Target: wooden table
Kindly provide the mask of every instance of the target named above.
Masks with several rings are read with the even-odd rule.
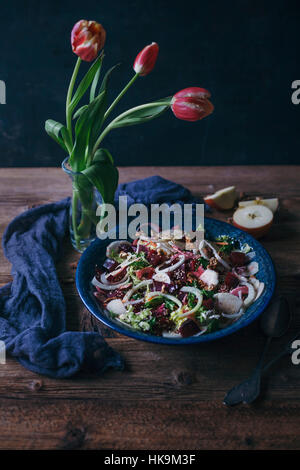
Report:
[[[244,405],[229,409],[221,403],[225,392],[235,384],[246,378],[258,359],[264,340],[257,322],[237,333],[216,342],[187,347],[163,346],[136,341],[116,334],[93,319],[83,306],[76,292],[74,280],[75,271],[72,265],[79,257],[66,242],[65,257],[57,267],[67,302],[69,329],[100,329],[109,344],[123,355],[126,361],[125,372],[110,371],[101,377],[83,375],[69,380],[55,380],[37,375],[25,369],[14,359],[8,358],[6,365],[0,365],[0,449],[188,449],[300,449],[300,366],[292,365],[290,356],[283,359],[267,373],[261,398],[252,405]],[[296,309],[289,335],[272,343],[269,358],[300,328],[299,295],[300,267],[300,166],[247,167],[134,167],[120,168],[120,180],[126,181],[157,174],[187,186],[196,195],[204,195],[226,186],[232,185],[252,196],[279,196],[282,203],[273,228],[262,242],[272,255],[278,272],[278,291],[289,294],[295,302]],[[60,169],[53,168],[29,169],[0,169],[0,227],[1,233],[13,217],[32,206],[58,200],[70,194],[70,182]],[[9,263],[0,252],[0,281],[2,285],[11,280]],[[213,216],[226,220],[229,215],[213,212]]]

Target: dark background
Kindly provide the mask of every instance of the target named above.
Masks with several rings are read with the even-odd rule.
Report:
[[[155,41],[161,46],[155,70],[145,78],[140,78],[119,106],[119,110],[169,95],[188,86],[201,86],[210,89],[215,107],[214,115],[193,124],[177,120],[171,112],[145,125],[115,130],[106,139],[105,146],[110,149],[118,165],[175,165],[292,164],[299,163],[300,124],[300,107],[291,103],[291,82],[300,78],[299,42],[300,30],[300,1],[256,0],[225,1],[177,0],[64,0],[41,1],[37,0],[1,1],[0,42],[0,79],[7,83],[7,105],[0,105],[0,132],[1,166],[58,166],[64,157],[63,150],[44,133],[44,120],[50,118],[64,122],[64,105],[68,83],[76,58],[70,47],[70,32],[74,23],[80,19],[93,19],[103,24],[107,32],[105,68],[121,61],[122,65],[112,78],[110,90],[112,99],[132,76],[132,64],[136,55],[145,45]]]

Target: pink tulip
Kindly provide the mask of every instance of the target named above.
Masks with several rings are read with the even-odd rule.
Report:
[[[157,43],[153,42],[140,51],[135,60],[133,67],[136,73],[137,73],[141,76],[145,76],[150,73],[153,69],[155,65],[159,51],[159,47]]]
[[[211,95],[209,91],[203,88],[195,87],[189,87],[178,92],[174,95],[171,103],[171,107],[174,114],[179,119],[193,122],[194,121],[200,120],[207,116],[213,112],[214,108],[213,104],[208,99]]]
[[[94,21],[80,20],[74,26],[72,30],[71,37],[72,51],[77,55],[83,60],[89,62],[94,60],[97,56],[104,45],[106,37],[106,32],[102,25]]]

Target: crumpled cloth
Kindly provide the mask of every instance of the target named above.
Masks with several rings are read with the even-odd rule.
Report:
[[[99,333],[66,331],[66,311],[65,302],[57,276],[55,264],[62,255],[62,242],[68,230],[68,215],[70,199],[60,201],[31,209],[18,216],[8,225],[3,236],[2,243],[5,256],[12,264],[13,281],[0,289],[0,340],[4,341],[7,353],[17,358],[23,366],[34,372],[55,378],[65,378],[73,376],[81,370],[87,369],[101,375],[107,368],[124,369],[124,359],[108,345]],[[116,196],[124,195],[128,196],[128,204],[139,203],[149,204],[154,203],[194,202],[194,199],[189,190],[180,185],[156,176],[144,179],[119,185]]]

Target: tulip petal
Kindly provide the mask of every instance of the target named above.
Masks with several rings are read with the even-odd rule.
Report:
[[[94,60],[104,45],[106,37],[106,33],[102,25],[94,21],[80,20],[74,26],[71,33],[71,39],[72,49],[75,54],[79,56],[82,60],[90,62]]]
[[[141,76],[145,76],[150,73],[153,69],[155,65],[159,51],[159,47],[157,43],[153,42],[141,51],[140,51],[135,60],[133,67],[136,73],[137,73]]]

